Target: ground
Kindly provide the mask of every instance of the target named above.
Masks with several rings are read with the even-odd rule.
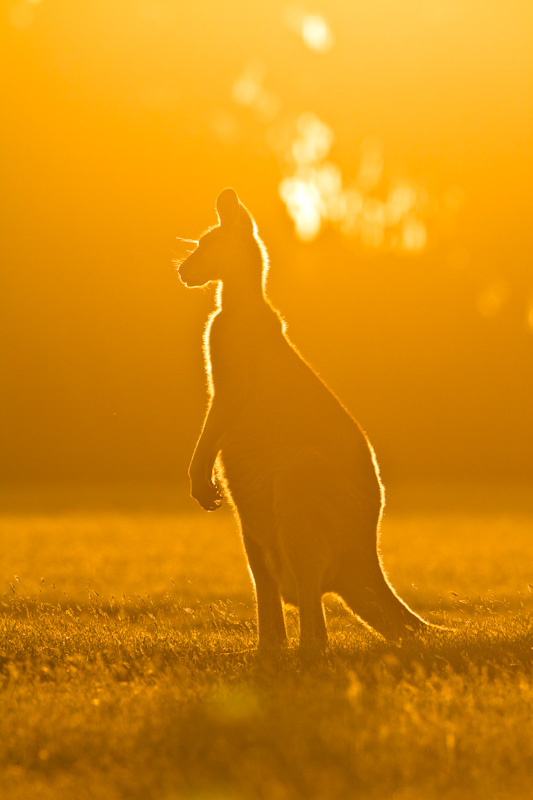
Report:
[[[296,653],[297,614],[287,609],[291,646],[278,660],[258,661],[254,653],[256,634],[252,591],[234,522],[228,511],[204,515],[192,505],[185,512],[154,497],[131,504],[93,501],[67,506],[21,495],[7,506],[0,525],[0,785],[8,798],[188,800],[387,798],[401,800],[529,798],[533,747],[533,511],[527,490],[501,494],[496,504],[493,490],[459,495],[418,490],[392,496],[383,526],[382,557],[398,593],[419,613],[452,629],[397,647],[367,630],[332,597],[326,600],[330,647],[323,661],[302,664]]]

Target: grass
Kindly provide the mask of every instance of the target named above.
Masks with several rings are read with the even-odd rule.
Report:
[[[384,519],[383,556],[395,586],[411,606],[434,621],[452,625],[455,630],[396,647],[367,631],[332,598],[326,602],[331,645],[325,659],[313,665],[300,663],[294,644],[275,662],[258,662],[254,657],[255,621],[250,583],[233,520],[229,514],[92,511],[77,510],[4,514],[0,528],[0,796],[8,798],[62,798],[233,800],[240,798],[393,798],[397,800],[431,800],[438,798],[529,798],[533,752],[533,592],[533,515],[529,511],[392,513]],[[289,632],[296,643],[297,615],[288,610]]]

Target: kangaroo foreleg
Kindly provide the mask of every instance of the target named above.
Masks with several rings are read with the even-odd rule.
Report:
[[[189,472],[191,491],[191,495],[205,510],[210,511],[216,510],[221,504],[223,498],[219,486],[213,477],[214,465],[220,449],[220,443],[222,432],[222,422],[216,404],[212,402],[205,419],[201,434],[196,445],[190,465]]]

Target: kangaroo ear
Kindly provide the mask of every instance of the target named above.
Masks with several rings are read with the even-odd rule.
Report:
[[[229,225],[234,224],[238,220],[240,209],[240,202],[237,194],[233,188],[226,188],[219,195],[216,202],[216,208],[219,219],[221,225]]]

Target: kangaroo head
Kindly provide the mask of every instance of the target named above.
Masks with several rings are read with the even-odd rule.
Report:
[[[222,190],[216,201],[216,209],[219,221],[217,225],[207,230],[200,238],[192,252],[180,264],[178,270],[181,281],[190,288],[203,286],[212,281],[232,282],[243,281],[250,283],[249,279],[257,277],[260,282],[262,263],[261,254],[256,236],[256,226],[251,216],[232,188]]]

